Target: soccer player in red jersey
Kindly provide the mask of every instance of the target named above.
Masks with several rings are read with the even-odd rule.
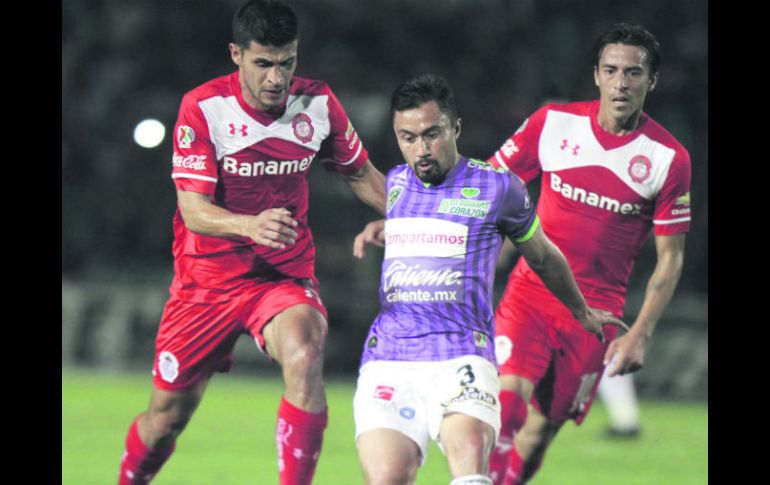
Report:
[[[174,451],[175,441],[196,409],[213,372],[227,372],[231,363],[233,346],[241,333],[251,334],[259,348],[281,365],[285,389],[278,411],[276,438],[280,484],[310,484],[314,473],[327,421],[327,407],[322,375],[323,352],[327,330],[327,312],[319,296],[314,270],[314,244],[308,225],[308,171],[314,158],[322,159],[327,169],[341,173],[359,198],[383,214],[385,209],[384,176],[368,161],[368,154],[335,95],[325,83],[293,76],[298,61],[297,17],[291,8],[275,0],[253,0],[242,6],[234,16],[230,55],[239,70],[199,86],[183,96],[175,131],[172,177],[178,194],[178,209],[174,218],[174,277],[157,335],[152,396],[148,409],[131,423],[120,468],[119,484],[147,484]]]
[[[644,364],[645,350],[661,314],[672,297],[681,273],[686,235],[690,222],[690,157],[684,147],[642,110],[646,97],[657,85],[661,49],[655,37],[641,26],[618,24],[599,37],[595,49],[594,79],[600,95],[598,100],[561,105],[549,104],[532,114],[488,161],[494,165],[507,167],[527,182],[542,173],[542,188],[537,210],[545,233],[563,252],[589,305],[622,317],[631,269],[646,239],[654,232],[657,259],[640,312],[629,332],[616,338],[617,327],[605,328],[606,344],[584,331],[564,307],[551,295],[523,259],[513,270],[496,314],[496,351],[501,374],[502,433],[491,458],[490,472],[495,484],[518,484],[527,482],[538,469],[547,448],[562,425],[571,418],[579,425],[589,410],[605,366],[613,362],[608,376],[638,371]]]

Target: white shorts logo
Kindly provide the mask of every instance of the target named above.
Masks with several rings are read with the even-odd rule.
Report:
[[[513,344],[511,340],[506,336],[497,336],[495,339],[495,348],[496,358],[499,365],[505,363],[510,357],[512,353],[513,348]]]
[[[170,352],[164,351],[160,353],[158,360],[158,366],[162,379],[172,384],[179,374],[179,364],[177,358]]]

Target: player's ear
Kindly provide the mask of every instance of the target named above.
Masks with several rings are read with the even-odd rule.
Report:
[[[653,91],[657,84],[659,77],[659,73],[655,72],[651,77],[650,79],[650,83],[649,92]]]
[[[461,118],[458,117],[453,128],[455,139],[458,139],[460,135],[461,131]]]
[[[240,67],[241,59],[242,55],[241,50],[239,45],[235,43],[229,43],[228,45],[232,61]]]
[[[599,87],[598,67],[599,66],[595,65],[593,70],[594,74],[594,78],[595,86],[598,87]]]

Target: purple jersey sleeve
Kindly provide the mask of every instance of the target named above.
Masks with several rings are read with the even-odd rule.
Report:
[[[524,182],[517,175],[512,174],[510,183],[503,194],[499,214],[498,224],[503,232],[515,242],[523,242],[529,239],[532,235],[537,226],[536,223],[537,218],[535,209],[530,198]]]

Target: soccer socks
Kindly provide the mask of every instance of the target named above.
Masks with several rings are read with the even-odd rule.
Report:
[[[619,431],[628,431],[638,429],[640,424],[639,409],[634,386],[633,378],[633,374],[618,375],[611,377],[607,377],[609,366],[605,367],[605,374],[600,382],[598,390],[601,400],[607,411],[610,423],[610,427]]]
[[[530,480],[539,469],[542,463],[542,456],[535,462],[527,464],[522,459],[514,446],[511,450],[510,456],[510,460],[503,479],[500,483],[503,485],[521,485]]]
[[[142,441],[138,433],[137,418],[131,423],[126,440],[126,447],[121,461],[119,481],[119,485],[143,485],[148,484],[153,477],[158,471],[174,451],[175,447],[175,443],[165,448],[157,449],[148,449]]]
[[[500,435],[495,447],[490,454],[489,467],[489,474],[495,485],[501,485],[510,457],[513,446],[513,436],[523,425],[527,416],[527,403],[515,392],[508,390],[502,390],[499,395],[501,407],[501,426]]]
[[[449,485],[492,485],[493,483],[489,477],[482,475],[468,475],[456,478],[451,481]]]
[[[327,424],[328,418],[326,409],[320,413],[309,413],[292,405],[283,397],[278,412],[278,421],[276,431],[276,444],[278,452],[278,461],[280,480],[280,485],[309,485],[312,481],[322,444],[324,430]]]

